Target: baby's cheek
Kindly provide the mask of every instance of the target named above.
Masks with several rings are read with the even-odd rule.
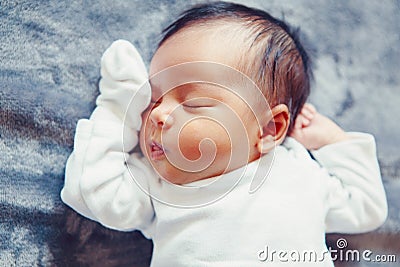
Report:
[[[198,160],[203,152],[205,156],[213,155],[216,151],[216,160],[231,153],[231,141],[227,132],[221,125],[214,121],[206,119],[197,119],[190,122],[180,131],[179,138],[179,142],[180,150],[185,158],[192,160]]]

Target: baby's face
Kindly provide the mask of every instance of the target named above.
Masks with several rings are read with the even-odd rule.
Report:
[[[234,89],[228,89],[220,85],[198,78],[213,76],[218,79],[225,79],[211,72],[205,61],[232,65],[230,54],[223,43],[218,41],[213,34],[198,33],[194,28],[174,35],[163,44],[157,51],[152,60],[150,68],[150,80],[152,88],[152,102],[148,108],[142,115],[143,122],[140,134],[140,145],[143,153],[161,177],[175,184],[185,184],[195,181],[219,175],[240,167],[258,158],[260,154],[257,149],[257,143],[260,133],[260,128],[252,110],[250,100],[239,96]],[[204,63],[191,63],[194,67],[178,64],[201,61]],[[184,83],[179,81],[191,81]]]

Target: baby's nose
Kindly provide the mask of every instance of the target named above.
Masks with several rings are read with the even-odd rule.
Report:
[[[166,103],[161,103],[152,109],[152,110],[150,114],[150,118],[152,122],[155,127],[159,127],[165,129],[167,129],[171,127],[173,123],[174,119],[172,115],[173,110],[177,107],[176,106]]]

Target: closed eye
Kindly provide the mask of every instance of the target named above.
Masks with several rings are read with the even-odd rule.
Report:
[[[206,98],[193,98],[195,99],[190,99],[183,102],[182,105],[187,108],[201,108],[214,107],[215,105],[216,104],[214,99]]]

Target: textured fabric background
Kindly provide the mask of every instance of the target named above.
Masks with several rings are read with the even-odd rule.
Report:
[[[196,1],[18,1],[0,0],[0,231],[0,266],[149,266],[152,245],[137,232],[125,233],[111,231],[81,217],[66,207],[60,200],[59,193],[63,183],[65,162],[72,149],[75,124],[79,118],[88,117],[94,107],[101,54],[115,39],[124,38],[135,44],[148,63],[158,40],[160,31],[182,11]],[[370,249],[376,254],[397,254],[397,264],[379,264],[365,261],[348,263],[337,261],[337,266],[398,266],[400,259],[400,168],[399,138],[400,84],[399,66],[400,60],[400,2],[395,0],[347,1],[260,1],[237,1],[263,9],[300,27],[307,36],[314,55],[315,71],[315,85],[311,100],[321,111],[334,119],[347,130],[370,132],[376,136],[380,162],[389,201],[389,218],[383,227],[371,233],[360,235],[327,235],[328,243],[333,246],[340,237],[346,238],[350,249]]]

